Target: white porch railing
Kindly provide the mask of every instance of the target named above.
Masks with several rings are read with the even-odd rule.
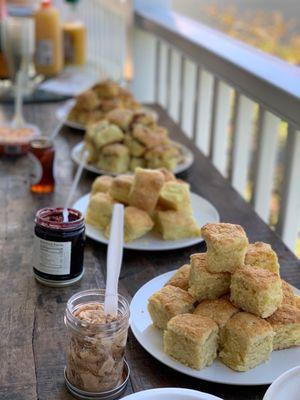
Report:
[[[113,77],[131,78],[131,53],[130,38],[133,38],[133,76],[132,87],[135,95],[140,101],[160,103],[181,126],[183,130],[231,183],[237,191],[251,201],[258,214],[269,224],[270,220],[271,199],[275,187],[280,193],[279,216],[275,228],[289,247],[294,251],[300,225],[300,68],[288,64],[203,25],[171,11],[168,0],[136,0],[134,26],[130,26],[132,11],[132,2],[128,0],[85,0],[81,2],[82,14],[88,24],[90,41],[89,58]],[[284,167],[275,186],[275,173],[279,160]],[[249,191],[249,181],[253,184]],[[282,153],[285,158],[282,162]]]

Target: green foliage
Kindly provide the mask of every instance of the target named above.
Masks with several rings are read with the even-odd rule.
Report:
[[[245,42],[266,52],[282,58],[290,63],[300,65],[300,33],[299,35],[300,28],[299,23],[292,20],[285,20],[283,15],[278,11],[268,13],[260,10],[253,12],[238,13],[236,8],[230,6],[219,8],[214,4],[203,7],[204,16],[205,20],[212,26],[237,39]]]

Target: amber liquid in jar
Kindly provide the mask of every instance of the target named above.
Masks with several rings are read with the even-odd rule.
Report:
[[[30,146],[31,159],[32,159],[34,166],[34,170],[32,176],[31,191],[35,193],[49,193],[54,190],[55,182],[53,170],[54,170],[54,165],[55,151],[53,141],[45,137],[43,137],[38,139],[31,141]]]

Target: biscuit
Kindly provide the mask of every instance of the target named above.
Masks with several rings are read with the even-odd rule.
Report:
[[[148,149],[149,149],[165,144],[167,144],[169,141],[167,134],[167,132],[164,128],[160,129],[159,127],[154,128],[150,128],[146,126],[139,124],[135,124],[132,130],[132,137],[147,148]]]
[[[212,273],[207,270],[207,253],[197,253],[192,255],[191,256],[191,267],[189,283],[189,293],[196,298],[199,302],[206,299],[216,299],[229,292],[230,283],[231,279],[231,275],[226,272],[216,273]]]
[[[133,207],[126,207],[124,211],[124,240],[126,243],[137,239],[143,236],[147,233],[153,228],[154,224],[152,220],[148,214],[144,211]],[[108,239],[110,235],[110,225],[108,225],[105,231],[105,235]]]
[[[223,329],[220,332],[219,351],[219,356],[223,363],[235,371],[247,371],[266,361],[269,357],[273,349],[273,341],[274,333],[270,324],[265,320],[245,312],[239,312],[230,318]]]
[[[296,303],[296,298],[294,294],[293,288],[285,281],[282,279],[281,278],[283,296],[282,305],[285,304],[294,305],[295,307]]]
[[[129,167],[129,152],[127,147],[118,143],[105,146],[102,150],[98,161],[97,166],[101,169],[115,173],[124,173],[128,171]]]
[[[234,306],[226,297],[216,299],[212,300],[204,300],[195,308],[194,314],[198,315],[202,315],[202,316],[211,318],[219,327],[219,328],[223,328],[231,317],[237,313],[240,310]]]
[[[96,94],[93,90],[90,89],[83,92],[77,97],[76,102],[76,107],[88,111],[95,110],[100,104],[100,102],[97,95]]]
[[[133,111],[128,109],[120,108],[116,108],[107,113],[106,118],[112,123],[116,125],[122,129],[122,130],[126,131],[129,127],[133,117]]]
[[[111,185],[109,192],[110,194],[115,200],[125,204],[128,204],[129,198],[129,194],[132,187],[133,182],[134,178],[132,175],[121,174],[114,179]]]
[[[189,286],[190,266],[189,264],[185,264],[178,269],[173,276],[169,279],[165,285],[170,285],[178,287],[184,290],[188,290]]]
[[[179,211],[169,210],[163,211],[157,210],[155,218],[156,229],[160,232],[164,240],[176,240],[202,236],[201,235],[201,230],[196,221],[192,215],[183,211]]]
[[[96,193],[101,192],[105,193],[109,192],[111,186],[114,179],[113,177],[107,175],[103,175],[98,177],[93,181],[91,192],[92,195]]]
[[[139,167],[141,168],[145,168],[146,166],[146,161],[141,157],[131,157],[129,167],[130,171],[135,172],[135,169]]]
[[[162,173],[158,171],[154,170],[149,170],[140,168],[136,168],[135,173],[133,184],[129,196],[129,203],[130,205],[141,209],[151,214],[155,208],[158,200],[160,191],[164,183],[164,178]]]
[[[230,300],[233,304],[243,310],[254,314],[262,318],[270,317],[282,303],[283,296],[280,277],[277,274],[261,268],[251,267],[247,265],[237,269],[232,275],[230,288],[231,294]]]
[[[102,120],[88,125],[85,136],[85,141],[93,141],[93,143],[98,150],[109,144],[115,143],[123,140],[124,134],[120,128],[117,125],[111,124],[106,120]]]
[[[246,251],[247,251],[248,241],[245,231],[241,226],[228,223],[210,223],[202,227],[202,236],[206,243],[207,247],[207,269],[211,272],[228,272],[233,273],[235,269],[243,265]]]
[[[262,242],[257,242],[253,244],[249,244],[245,257],[245,264],[255,267],[267,269],[268,270],[279,274],[279,266],[278,259],[276,254],[270,245]]]
[[[192,210],[189,189],[184,185],[178,182],[174,181],[169,181],[164,184],[160,192],[158,201],[158,205],[163,209],[169,210],[184,211],[187,213],[192,213]]]
[[[85,220],[87,224],[94,226],[96,228],[102,229],[106,227],[110,222],[112,214],[113,209],[114,201],[109,194],[99,192],[92,196],[91,197],[88,206]]]
[[[181,363],[195,369],[201,369],[212,364],[217,355],[218,331],[218,326],[209,318],[198,315],[190,314],[182,314],[176,316],[169,321],[163,337],[164,348],[164,352]]]
[[[266,320],[270,323],[275,333],[274,342],[274,350],[278,350],[300,345],[300,309],[294,305],[284,304],[273,314]]]
[[[148,301],[148,310],[154,325],[161,329],[167,329],[167,324],[170,319],[178,314],[182,314],[186,313],[193,312],[194,308],[194,304],[195,300],[188,292],[176,287],[168,285],[164,287],[150,297]]]
[[[182,160],[182,156],[179,149],[171,143],[168,144],[160,145],[150,149],[145,153],[145,158],[147,161],[147,168],[161,168],[163,167],[171,171],[175,169],[178,163]]]

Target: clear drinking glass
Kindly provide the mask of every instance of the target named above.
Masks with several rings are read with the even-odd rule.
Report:
[[[24,86],[28,88],[28,79],[33,60],[35,46],[35,42],[34,19],[30,17],[22,17],[10,16],[5,19],[1,25],[2,33],[1,31],[2,47],[4,51],[8,66],[9,73],[11,81],[15,84],[18,71],[22,70],[27,78],[27,84]]]
[[[66,356],[66,374],[69,381],[72,385],[81,390],[88,392],[101,393],[115,388],[122,383],[124,364],[124,356],[129,324],[129,305],[126,299],[122,296],[118,294],[118,315],[117,319],[107,323],[91,323],[87,321],[92,314],[89,310],[94,304],[104,306],[105,291],[101,289],[94,289],[76,293],[69,300],[67,304],[64,321],[68,331],[68,336]],[[86,313],[87,319],[81,319],[73,315],[81,311]]]

